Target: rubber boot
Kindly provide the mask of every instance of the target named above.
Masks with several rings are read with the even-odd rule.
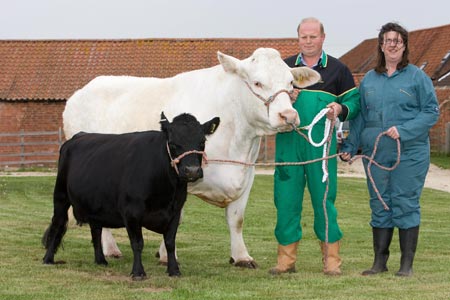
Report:
[[[399,229],[399,237],[401,253],[401,265],[399,271],[395,274],[398,276],[411,276],[413,273],[412,267],[415,254],[417,246],[419,231],[419,226],[407,229]]]
[[[387,263],[390,253],[389,249],[393,234],[394,228],[376,228],[372,227],[373,238],[374,260],[372,268],[362,272],[362,275],[366,276],[367,275],[372,275],[388,271],[387,267]]]
[[[279,244],[278,247],[277,265],[268,271],[273,275],[278,275],[284,273],[295,273],[295,266],[297,254],[297,250],[299,242],[297,242],[287,245],[283,245]]]
[[[322,253],[322,259],[324,266],[323,270],[324,274],[329,275],[341,275],[342,273],[340,267],[342,263],[342,260],[339,255],[340,242],[338,240],[336,243],[330,243],[320,242],[321,249]]]

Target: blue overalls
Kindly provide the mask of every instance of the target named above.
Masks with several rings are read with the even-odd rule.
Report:
[[[411,64],[389,76],[385,73],[379,74],[372,70],[367,73],[360,85],[361,105],[361,114],[354,120],[350,121],[350,134],[340,150],[355,155],[360,146],[363,154],[370,156],[373,150],[376,136],[395,125],[400,135],[401,149],[400,164],[392,171],[385,171],[372,164],[371,172],[376,185],[389,210],[385,210],[378,198],[368,178],[367,183],[370,196],[370,205],[372,212],[370,226],[377,228],[390,228],[397,227],[401,229],[406,229],[418,226],[420,222],[420,206],[419,201],[430,162],[429,130],[437,122],[439,115],[439,108],[434,88],[430,79],[424,72]],[[378,163],[388,167],[394,166],[397,156],[397,142],[390,137],[384,136],[380,140],[375,158]],[[366,175],[368,162],[364,160]]]

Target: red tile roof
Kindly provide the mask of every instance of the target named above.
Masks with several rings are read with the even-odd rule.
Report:
[[[242,59],[248,57],[259,47],[270,47],[279,50],[283,58],[298,52],[297,38],[288,39],[143,39],[121,40],[49,40],[45,41],[33,40],[6,40],[0,41],[0,100],[65,100],[96,76],[103,75],[123,75],[165,77],[170,77],[181,72],[213,66],[218,64],[217,51]]]
[[[450,76],[440,81],[437,80],[449,72],[450,72],[450,24],[442,26],[414,31],[409,32],[410,63],[420,66],[426,64],[424,70],[434,81],[435,85],[444,86],[450,86]],[[354,73],[365,73],[376,65],[377,51],[377,38],[365,40],[340,58],[350,69]],[[443,59],[447,56],[447,60]]]

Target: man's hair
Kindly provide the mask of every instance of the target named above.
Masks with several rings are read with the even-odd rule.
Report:
[[[381,74],[387,71],[386,66],[386,62],[384,54],[381,48],[384,42],[384,37],[385,33],[393,31],[399,34],[403,40],[403,44],[405,48],[402,57],[401,61],[397,65],[397,71],[407,66],[409,62],[408,55],[409,57],[408,34],[407,30],[398,24],[397,23],[389,22],[381,27],[380,32],[378,36],[377,57],[377,63],[375,69],[376,72]]]
[[[326,32],[324,32],[324,27],[322,23],[316,18],[312,17],[308,17],[301,20],[297,27],[297,34],[298,34],[300,27],[303,23],[312,22],[316,22],[320,24],[320,32],[322,35]]]

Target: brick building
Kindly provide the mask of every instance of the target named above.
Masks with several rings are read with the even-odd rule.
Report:
[[[11,156],[7,157],[1,156],[2,153],[35,152],[47,153],[53,149],[54,154],[46,159],[56,161],[58,147],[54,144],[36,145],[19,145],[18,137],[1,137],[2,133],[57,131],[62,125],[62,113],[67,99],[77,90],[99,75],[128,75],[135,76],[170,77],[182,72],[214,66],[218,64],[217,51],[242,59],[251,55],[258,47],[268,47],[277,49],[284,57],[296,52],[298,48],[296,38],[289,39],[144,39],[122,40],[55,40],[41,41],[35,40],[23,41],[5,40],[0,42],[0,63],[2,67],[0,81],[0,144],[11,144],[11,146],[0,146],[0,162],[12,160]],[[55,136],[41,137],[41,139],[55,139]],[[43,157],[35,157],[35,159],[43,159]]]
[[[10,153],[25,152],[54,153],[46,156],[47,160],[56,162],[58,146],[54,142],[55,136],[28,137],[40,140],[40,145],[29,145],[17,142],[18,136],[4,136],[5,133],[32,132],[57,132],[62,125],[62,113],[66,101],[74,92],[98,75],[122,75],[164,77],[169,77],[182,72],[218,65],[216,54],[217,50],[241,59],[248,57],[259,47],[270,47],[279,50],[283,58],[299,51],[296,37],[285,39],[140,39],[118,40],[0,40],[0,47],[0,130],[0,169],[3,161],[11,161]],[[442,152],[450,152],[449,140],[450,120],[450,25],[414,31],[410,33],[410,62],[422,67],[433,80],[442,109],[441,117],[438,123],[431,131],[432,150]],[[358,84],[362,75],[374,66],[376,55],[376,39],[370,39],[362,42],[340,58],[349,66]],[[259,161],[273,161],[274,137],[263,138]],[[45,159],[36,155],[35,159]]]

